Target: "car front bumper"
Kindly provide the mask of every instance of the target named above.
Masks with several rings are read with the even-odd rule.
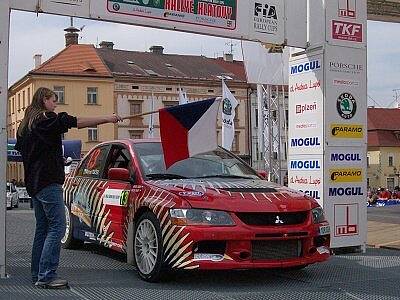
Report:
[[[313,224],[306,226],[288,226],[282,227],[276,226],[268,227],[258,227],[238,225],[233,227],[209,227],[187,226],[184,231],[188,232],[193,242],[191,248],[192,253],[191,258],[190,268],[195,267],[201,269],[239,269],[262,268],[287,268],[312,264],[318,262],[326,261],[330,256],[330,235],[325,232],[321,235],[320,227],[328,226],[327,222],[320,224]]]

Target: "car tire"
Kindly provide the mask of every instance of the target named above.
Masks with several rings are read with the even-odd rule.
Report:
[[[149,282],[156,282],[161,279],[163,268],[163,261],[164,257],[163,252],[164,251],[160,223],[156,216],[150,212],[146,212],[141,215],[136,223],[134,233],[134,253],[137,272],[142,279]]]
[[[73,238],[73,219],[71,218],[71,214],[67,206],[65,204],[65,209],[66,227],[64,236],[61,241],[61,244],[64,249],[78,249],[83,246],[84,242],[80,240]]]

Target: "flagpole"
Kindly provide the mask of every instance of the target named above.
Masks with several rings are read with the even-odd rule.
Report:
[[[131,119],[139,117],[153,114],[158,113],[160,112],[157,110],[155,111],[154,111],[138,114],[125,117],[122,118],[122,120]]]

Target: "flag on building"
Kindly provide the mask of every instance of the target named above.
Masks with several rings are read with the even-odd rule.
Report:
[[[238,104],[238,102],[228,88],[222,79],[223,102],[222,109],[222,147],[228,150],[231,150],[234,137],[235,133],[234,123],[235,115],[235,110]]]
[[[199,101],[177,106],[161,109],[159,110],[160,128],[160,133],[166,168],[168,168],[177,162],[194,156],[198,154],[214,150],[218,147],[217,140],[217,118],[220,101],[221,100],[217,98]]]
[[[150,114],[149,122],[148,133],[148,138],[153,138],[154,136],[154,114]],[[150,111],[154,111],[154,95],[152,92],[151,107]]]
[[[179,86],[179,105],[181,105],[189,103],[189,100],[188,100],[186,92]]]

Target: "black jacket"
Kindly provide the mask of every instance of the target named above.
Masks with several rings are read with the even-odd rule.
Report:
[[[17,136],[17,142],[14,148],[22,154],[25,176],[25,182],[27,191],[30,196],[34,196],[41,190],[47,186],[54,183],[63,184],[65,179],[64,166],[64,161],[61,134],[66,132],[73,127],[77,127],[77,118],[69,115],[65,112],[57,114],[53,112],[47,112],[34,122],[31,130],[26,129],[22,132],[22,136]]]

